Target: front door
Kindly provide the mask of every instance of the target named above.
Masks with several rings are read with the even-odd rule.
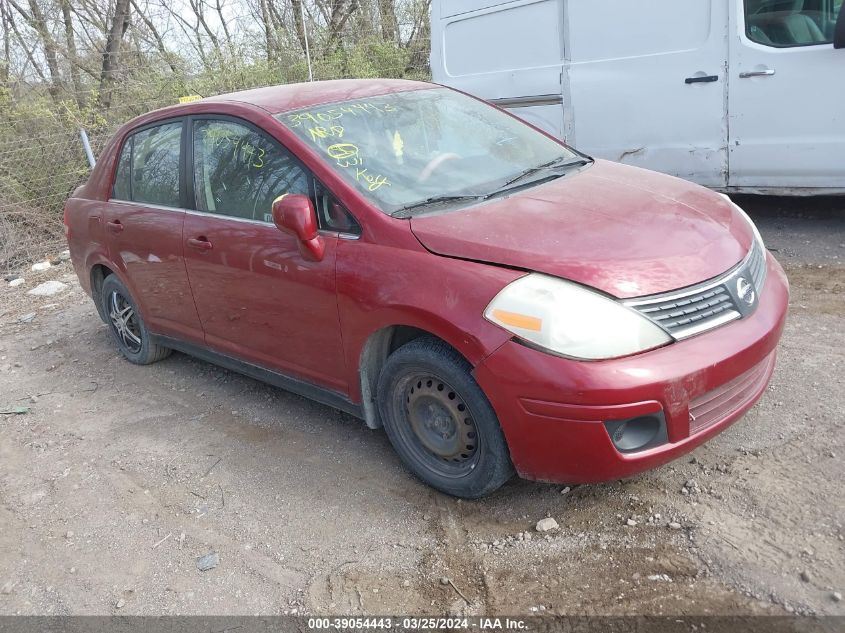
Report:
[[[104,219],[110,257],[120,268],[133,296],[139,304],[147,326],[155,333],[198,342],[203,340],[202,327],[192,298],[183,256],[184,188],[180,168],[183,121],[177,120],[144,128],[128,137],[122,147],[111,198],[105,208]]]
[[[191,123],[192,189],[197,211],[187,213],[183,231],[188,274],[208,346],[219,352],[345,393],[346,387],[335,283],[336,234],[325,233],[325,257],[316,262],[300,253],[298,239],[278,230],[272,222],[271,208],[273,200],[284,193],[313,193],[313,178],[275,140],[248,124],[223,118],[194,118]]]
[[[735,27],[730,43],[730,185],[734,187],[760,188],[809,187],[845,189],[845,50],[833,49],[833,35],[837,17],[842,9],[842,0],[736,0]]]
[[[579,149],[594,156],[660,171],[710,186],[719,187],[727,184],[727,132],[726,117],[727,2],[723,0],[650,0],[644,3],[625,0],[570,0],[567,4],[567,29],[565,35],[569,97],[568,119],[572,128],[566,139]]]

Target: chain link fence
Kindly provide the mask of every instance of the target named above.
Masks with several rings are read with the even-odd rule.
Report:
[[[6,275],[65,248],[62,219],[63,203],[90,171],[79,131],[86,130],[95,158],[119,125],[139,114],[178,102],[180,97],[192,95],[210,96],[254,87],[323,79],[374,77],[429,79],[429,0],[159,0],[142,6],[135,0],[0,0],[4,56],[0,61],[0,273]]]

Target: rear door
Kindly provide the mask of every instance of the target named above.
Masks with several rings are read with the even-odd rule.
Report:
[[[189,162],[192,168],[191,200],[196,210],[188,213],[184,229],[188,273],[208,346],[225,354],[345,393],[346,385],[335,283],[336,231],[324,231],[325,257],[317,262],[301,254],[298,239],[277,229],[272,220],[271,207],[274,199],[287,192],[315,196],[313,179],[303,166],[266,133],[241,120],[224,117],[192,117],[190,124]]]
[[[735,26],[730,42],[730,185],[734,187],[768,189],[816,187],[845,190],[845,50],[834,50],[832,42],[836,19],[842,9],[842,0],[736,0]]]
[[[625,0],[568,0],[565,39],[567,44],[569,99],[571,108],[566,113],[574,124],[567,140],[579,149],[595,156],[664,172],[705,185],[719,187],[727,184],[726,72],[728,3],[723,0],[650,0],[644,3]]]
[[[203,336],[201,324],[192,298],[183,256],[182,235],[184,216],[185,183],[182,174],[182,150],[183,120],[172,120],[143,127],[126,138],[121,150],[111,197],[104,213],[106,240],[110,258],[121,270],[149,328],[156,333],[200,342]]]

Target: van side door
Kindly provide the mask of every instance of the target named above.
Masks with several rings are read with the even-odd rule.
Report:
[[[834,50],[833,37],[837,19],[843,10],[843,0],[735,0],[734,26],[730,41],[730,82],[729,105],[730,137],[730,186],[755,189],[814,188],[845,189],[845,50]]]
[[[726,0],[650,0],[644,3],[625,0],[567,1],[567,71],[574,135],[567,139],[577,148],[594,156],[667,173],[707,186],[722,187],[726,185],[728,165],[726,111],[727,81],[726,73],[728,8]]]

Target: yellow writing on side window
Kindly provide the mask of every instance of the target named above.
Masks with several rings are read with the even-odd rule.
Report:
[[[190,95],[186,96],[181,96],[178,100],[180,104],[188,103],[201,100],[203,98],[199,95]]]

